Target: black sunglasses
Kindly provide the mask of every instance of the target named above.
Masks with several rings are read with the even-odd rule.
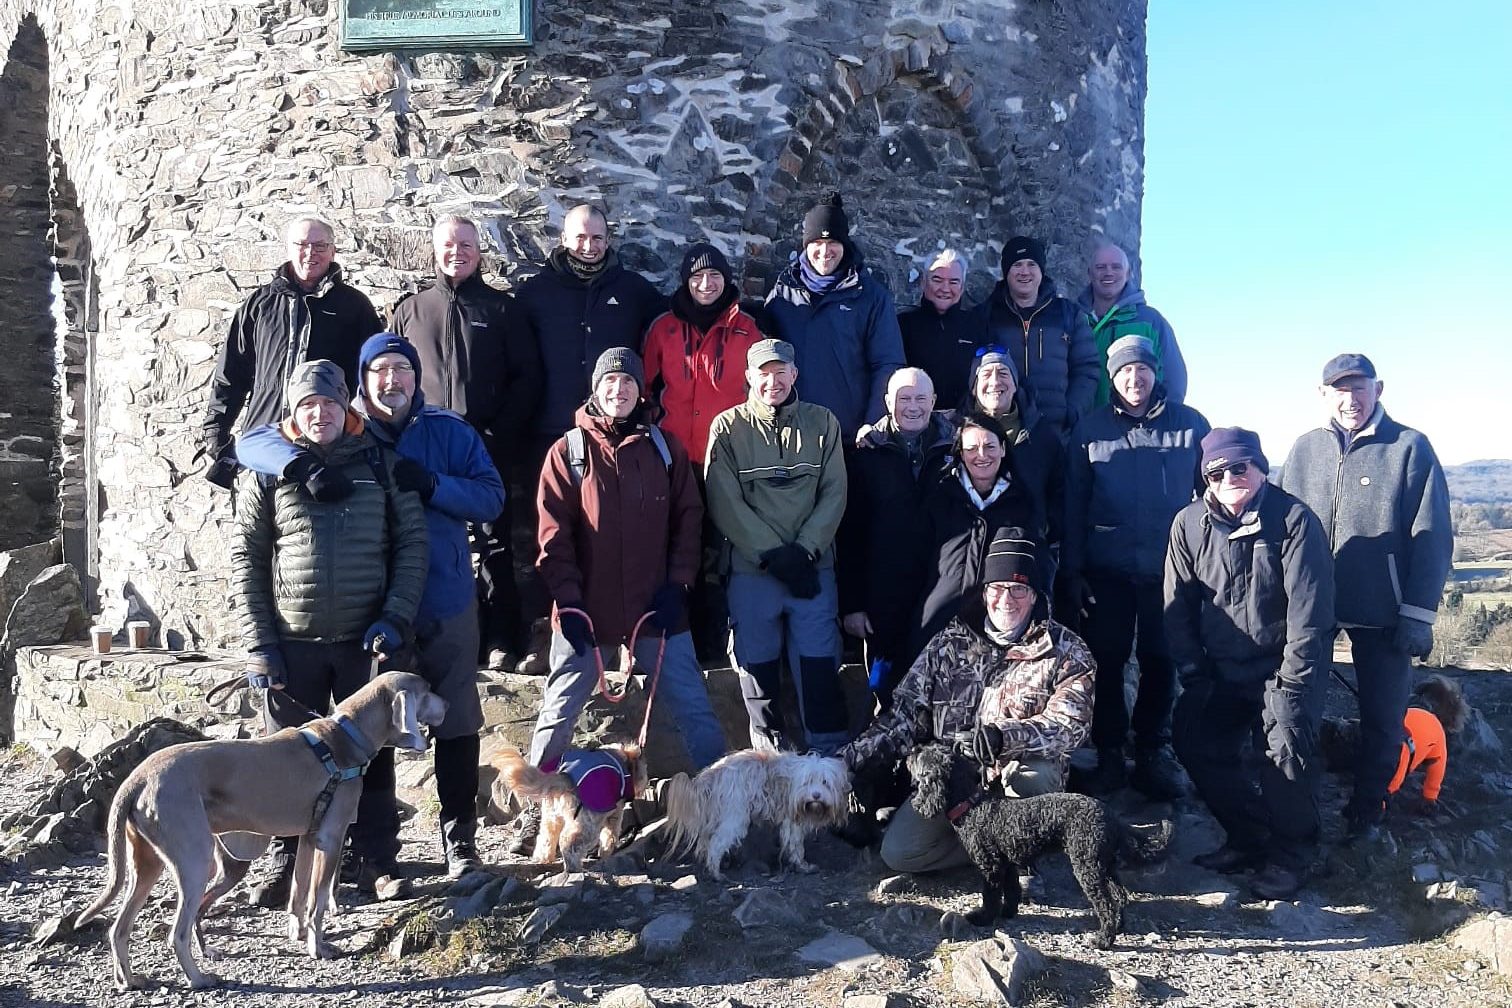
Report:
[[[1238,477],[1246,476],[1251,463],[1241,461],[1226,466],[1222,466],[1208,471],[1204,474],[1206,479],[1210,483],[1216,484],[1221,482],[1225,473]]]

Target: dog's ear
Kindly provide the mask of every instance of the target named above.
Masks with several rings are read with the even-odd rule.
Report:
[[[411,702],[412,694],[410,690],[399,688],[394,691],[394,701],[392,711],[393,724],[399,735],[395,745],[417,751],[424,751],[427,747],[427,741],[420,731],[416,709],[418,705]]]

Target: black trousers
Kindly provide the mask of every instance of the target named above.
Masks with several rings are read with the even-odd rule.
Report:
[[[1091,738],[1098,749],[1121,749],[1132,723],[1124,692],[1124,668],[1132,649],[1140,669],[1132,722],[1137,748],[1159,748],[1170,742],[1172,710],[1175,699],[1175,669],[1168,650],[1163,620],[1163,591],[1161,583],[1093,574],[1086,578],[1095,600],[1079,627],[1097,666]]]
[[[1319,760],[1308,744],[1298,745],[1293,737],[1283,750],[1274,706],[1279,696],[1272,682],[1234,683],[1217,677],[1184,689],[1176,707],[1174,730],[1175,751],[1200,795],[1226,833],[1229,846],[1261,854],[1272,863],[1294,870],[1306,869],[1316,854],[1320,825],[1317,790]],[[1316,739],[1316,713],[1309,712],[1312,739]],[[1257,751],[1261,739],[1266,751]]]
[[[1403,724],[1411,687],[1411,658],[1395,642],[1393,629],[1348,628],[1357,682],[1360,729],[1352,797],[1346,809],[1346,816],[1373,821],[1381,816],[1389,782],[1395,773],[1400,756],[1404,731]]]
[[[285,640],[280,646],[288,671],[288,682],[283,694],[319,715],[328,715],[333,703],[342,701],[368,683],[372,659],[359,642],[319,643]],[[398,838],[400,824],[396,796],[394,753],[392,747],[384,747],[368,765],[356,819],[348,832],[348,841],[354,853],[382,864],[396,859],[400,846]],[[290,705],[278,705],[276,696],[270,702],[265,727],[270,732],[303,724],[306,718]],[[278,837],[273,844],[274,855],[294,853],[297,837]]]

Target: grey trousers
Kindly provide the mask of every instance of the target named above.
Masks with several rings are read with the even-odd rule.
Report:
[[[895,811],[884,834],[880,851],[883,862],[893,871],[915,873],[943,870],[969,864],[970,860],[957,837],[953,826],[945,816],[926,818],[920,816],[911,803],[905,803]],[[1010,798],[1024,798],[1063,790],[1063,776],[1057,764],[1051,761],[1029,760],[1010,765],[1003,775],[1003,790]]]

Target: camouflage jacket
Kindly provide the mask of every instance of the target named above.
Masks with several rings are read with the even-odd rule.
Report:
[[[993,643],[982,633],[956,618],[933,637],[895,691],[891,708],[845,748],[844,755],[852,771],[883,766],[906,756],[916,745],[937,741],[967,741],[980,724],[991,723],[1002,729],[1005,741],[999,763],[1029,759],[1056,761],[1064,769],[1070,754],[1085,738],[1091,725],[1094,663],[1082,639],[1052,619],[1033,624],[1018,643],[1005,647]]]

